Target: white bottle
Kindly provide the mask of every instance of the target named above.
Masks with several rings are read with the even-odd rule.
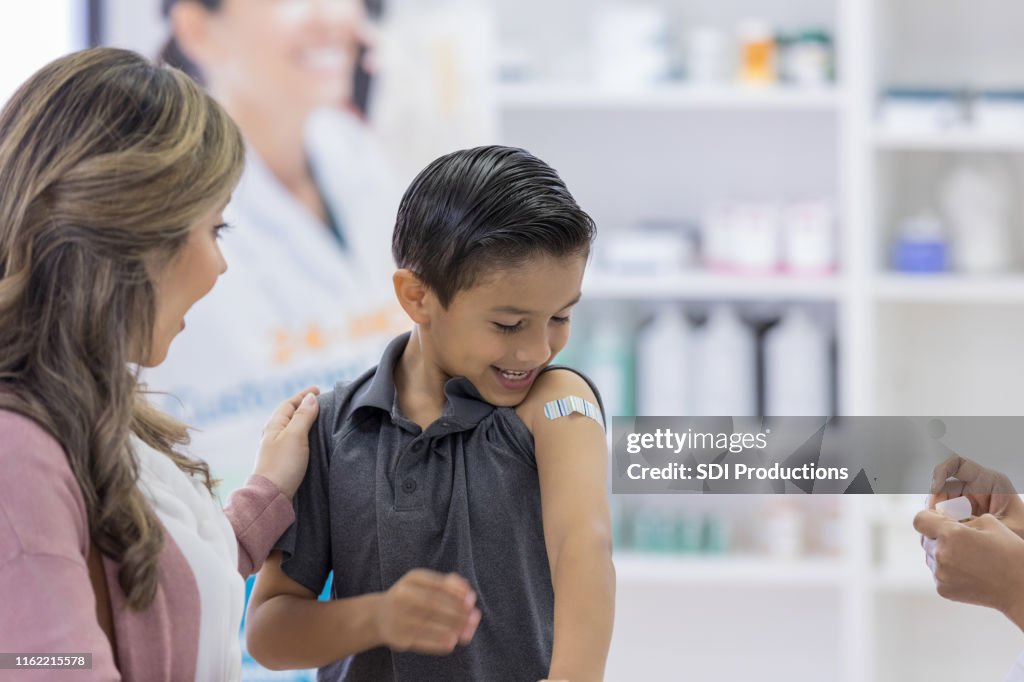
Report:
[[[830,357],[829,338],[825,332],[803,308],[796,308],[789,311],[782,320],[765,334],[764,344],[765,396],[765,414],[773,416],[827,416],[831,413],[830,406]]]
[[[661,309],[650,324],[641,329],[637,339],[636,356],[637,380],[637,415],[642,416],[682,416],[690,414],[688,395],[690,377],[688,366],[691,344],[689,323],[681,309],[674,305],[667,305]]]
[[[713,310],[707,322],[694,332],[693,401],[694,414],[702,416],[755,416],[757,412],[756,344],[753,330],[744,323],[733,308],[724,306]]]
[[[1012,186],[1005,169],[997,165],[968,165],[960,164],[953,170],[943,183],[941,202],[953,234],[953,251],[956,269],[971,273],[989,273],[1007,270],[1011,264],[1011,233],[1009,215]]]
[[[591,379],[601,392],[607,418],[633,415],[632,391],[633,385],[631,350],[628,341],[617,326],[614,318],[605,314],[597,321],[584,356],[585,369]]]
[[[783,261],[786,271],[795,274],[808,274],[821,275],[833,272],[835,265],[835,244],[834,211],[828,201],[808,201],[790,205],[784,212],[784,236]]]
[[[729,79],[731,66],[728,39],[724,32],[712,27],[700,26],[689,30],[686,41],[687,57],[686,62],[688,78],[692,84],[705,86],[722,84]]]
[[[742,204],[735,207],[732,213],[733,222],[732,229],[731,259],[734,266],[741,272],[755,274],[773,274],[779,269],[782,240],[782,211],[778,205],[767,203],[761,204]]]
[[[761,523],[761,542],[764,549],[770,556],[781,559],[796,559],[804,552],[804,519],[800,509],[797,505],[790,501],[782,499],[773,499],[766,506]]]

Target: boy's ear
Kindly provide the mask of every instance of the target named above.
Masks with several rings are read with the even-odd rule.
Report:
[[[430,317],[428,305],[429,291],[422,281],[412,271],[403,268],[396,271],[393,276],[393,285],[398,302],[413,322],[419,325],[429,324]]]

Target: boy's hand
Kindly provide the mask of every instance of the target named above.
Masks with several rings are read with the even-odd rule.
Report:
[[[457,644],[469,644],[481,619],[481,612],[475,608],[476,596],[465,579],[455,573],[443,574],[424,569],[414,569],[406,574],[384,593],[376,624],[381,639],[392,649],[438,655],[452,652]]]
[[[306,473],[309,458],[308,433],[318,414],[318,403],[316,399],[320,389],[311,386],[288,399],[277,408],[264,430],[256,463],[253,473],[264,476],[277,486],[289,499],[293,498]]]
[[[1015,490],[1012,483],[1005,474],[982,466],[971,460],[957,456],[953,456],[936,467],[933,473],[932,496],[929,505],[932,509],[937,502],[965,495],[971,502],[974,516],[993,514],[1018,535],[1024,537],[1024,504]]]

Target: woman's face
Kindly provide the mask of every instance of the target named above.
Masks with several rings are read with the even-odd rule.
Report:
[[[220,232],[226,227],[222,215],[227,202],[225,198],[192,225],[183,247],[170,260],[155,267],[152,275],[156,294],[156,318],[148,356],[142,365],[148,367],[159,365],[166,358],[171,342],[185,327],[185,315],[192,306],[212,289],[218,277],[226,271],[227,265],[221,253],[218,241]]]
[[[219,10],[208,14],[208,31],[204,32],[209,44],[202,52],[207,63],[198,64],[218,94],[231,99],[242,97],[249,102],[264,103],[276,109],[283,104],[294,106],[301,114],[323,106],[344,107],[351,101],[356,59],[367,19],[363,0],[224,0]]]

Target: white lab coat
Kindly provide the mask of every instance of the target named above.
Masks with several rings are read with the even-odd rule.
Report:
[[[257,156],[249,152],[245,172],[224,215],[233,228],[223,236],[222,246],[229,268],[208,296],[197,303],[186,317],[186,329],[174,340],[165,363],[142,374],[150,388],[170,394],[154,398],[157,404],[197,428],[190,451],[209,462],[215,477],[223,479],[225,493],[240,486],[251,471],[262,427],[280,401],[311,384],[328,391],[337,380],[353,378],[375,364],[389,338],[410,325],[395,301],[390,277],[394,270],[389,245],[401,192],[362,122],[343,112],[324,110],[312,116],[307,131],[307,152],[324,199],[344,230],[347,246],[344,250],[328,228],[285,190]]]

